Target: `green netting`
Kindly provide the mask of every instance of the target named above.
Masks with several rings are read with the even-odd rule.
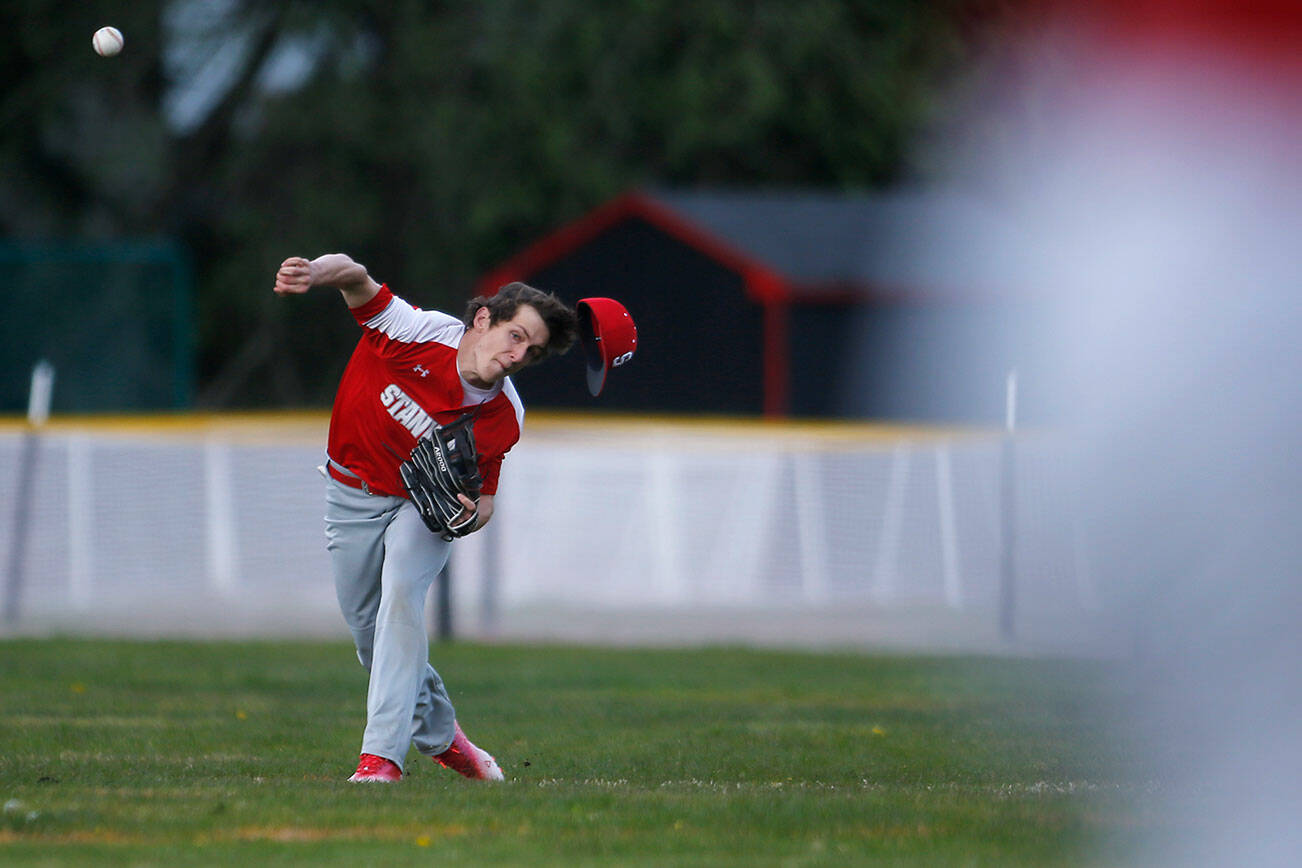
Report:
[[[0,412],[21,412],[26,410],[32,366],[40,359],[50,360],[57,373],[52,407],[57,412],[97,412],[190,407],[194,390],[194,332],[191,270],[183,251],[171,241],[96,245],[0,243],[0,261],[9,282],[10,296],[0,348]]]

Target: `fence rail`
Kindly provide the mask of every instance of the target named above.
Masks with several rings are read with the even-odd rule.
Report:
[[[789,430],[648,423],[644,425],[547,425],[527,435],[505,462],[495,521],[483,531],[455,544],[452,572],[458,632],[491,637],[522,623],[540,635],[580,616],[617,620],[635,612],[669,626],[711,611],[721,639],[758,612],[817,625],[816,613],[866,612],[861,641],[873,643],[875,621],[929,610],[941,631],[958,618],[990,631],[998,619],[1001,573],[1001,441],[998,435],[901,431],[883,435],[792,436]],[[30,629],[196,634],[339,632],[324,544],[320,438],[260,440],[220,429],[182,435],[137,426],[124,432],[60,427],[40,439],[30,491],[17,491],[24,434],[0,432],[0,497],[13,508],[0,530],[0,547],[11,552],[19,509],[27,512],[20,619]],[[1076,516],[1071,463],[1059,439],[1027,435],[1019,440],[1016,478],[1019,625],[1078,622],[1101,610],[1101,595],[1088,568],[1088,542]],[[842,638],[856,639],[852,621]]]

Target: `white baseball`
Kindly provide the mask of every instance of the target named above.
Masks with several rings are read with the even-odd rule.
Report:
[[[118,54],[124,46],[124,38],[122,34],[117,28],[109,26],[101,28],[95,32],[92,42],[95,51],[102,56],[113,56]]]

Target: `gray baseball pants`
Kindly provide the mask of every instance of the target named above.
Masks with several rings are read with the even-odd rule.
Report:
[[[455,712],[440,676],[430,664],[424,609],[429,587],[448,559],[451,544],[428,530],[413,505],[404,498],[369,494],[327,478],[326,538],[339,606],[352,634],[360,663],[368,670],[367,718],[361,751],[390,759],[401,768],[412,744],[421,754],[432,755],[446,751],[454,738]]]

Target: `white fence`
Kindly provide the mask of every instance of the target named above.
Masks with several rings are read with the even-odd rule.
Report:
[[[1046,437],[1022,438],[1017,450],[1015,548],[1006,552],[1000,511],[1001,457],[999,437],[845,426],[697,425],[626,421],[533,425],[505,463],[496,519],[484,531],[457,543],[451,573],[457,632],[466,636],[651,641],[792,641],[869,644],[901,639],[917,647],[997,647],[1000,587],[1011,563],[1016,581],[1016,639],[1068,638],[1100,612],[1100,596],[1088,569],[1088,544],[1073,517],[1074,484],[1062,445]],[[200,635],[342,635],[324,550],[321,462],[324,427],[294,436],[261,437],[257,420],[240,427],[214,426],[177,432],[60,427],[41,436],[30,486],[19,491],[24,432],[0,432],[1,563],[18,572],[17,628],[22,630]]]

